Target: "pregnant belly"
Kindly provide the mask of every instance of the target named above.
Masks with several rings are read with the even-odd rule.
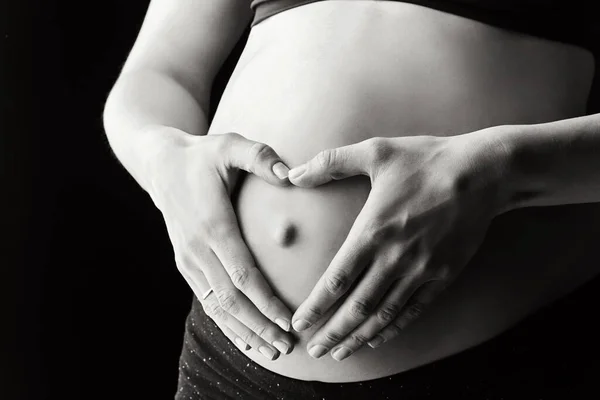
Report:
[[[592,77],[593,59],[581,49],[511,33],[468,20],[418,6],[392,2],[318,2],[281,13],[254,27],[220,102],[208,134],[218,134],[233,131],[272,146],[291,167],[307,160],[323,149],[354,143],[374,136],[455,135],[494,125],[549,121],[583,114]],[[570,291],[596,274],[596,267],[588,261],[600,220],[600,212],[595,204],[510,212],[495,220],[479,252],[458,279],[428,311],[399,338],[377,349],[365,348],[340,363],[327,356],[315,361],[306,353],[306,342],[319,325],[297,335],[298,342],[293,352],[271,363],[253,349],[247,353],[249,357],[269,370],[298,379],[335,382],[373,379],[404,371],[460,351],[493,337],[545,304]],[[309,190],[295,187],[282,188],[271,186],[251,174],[241,181],[234,203],[244,238],[258,265],[278,295],[293,310],[305,299],[345,239],[371,188],[367,177],[355,177]]]

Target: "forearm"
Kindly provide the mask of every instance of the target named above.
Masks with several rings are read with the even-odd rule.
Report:
[[[109,95],[104,111],[104,125],[108,141],[114,154],[126,169],[147,192],[149,188],[149,168],[157,153],[169,146],[176,145],[185,141],[187,134],[204,135],[208,131],[207,110],[210,96],[200,94],[195,97],[183,86],[166,74],[151,70],[139,71],[125,73],[120,77]],[[155,129],[160,127],[168,127],[177,129]]]
[[[580,117],[553,122],[529,125],[500,127],[496,139],[497,147],[504,155],[506,161],[505,190],[507,201],[507,209],[535,206],[543,206],[578,203],[600,202],[600,113],[588,116]]]

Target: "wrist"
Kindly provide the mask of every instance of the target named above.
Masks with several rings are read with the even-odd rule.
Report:
[[[182,161],[182,151],[190,147],[198,137],[187,133],[179,129],[165,126],[150,126],[140,136],[142,137],[140,145],[143,148],[144,156],[141,166],[141,174],[145,183],[145,189],[153,199],[154,197],[156,183],[169,169],[171,163]]]
[[[498,215],[519,207],[519,203],[514,200],[519,199],[519,189],[515,178],[514,161],[516,151],[515,144],[511,139],[522,127],[514,125],[504,125],[487,128],[457,136],[457,143],[467,157],[466,166],[466,181],[471,182],[483,193],[482,200],[492,203],[494,214]]]

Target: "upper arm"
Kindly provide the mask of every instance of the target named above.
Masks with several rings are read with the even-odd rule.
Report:
[[[167,74],[188,89],[196,96],[209,94],[214,77],[250,22],[252,13],[248,0],[152,0],[148,9],[141,29],[135,43],[123,68],[122,74],[137,70],[150,69]]]

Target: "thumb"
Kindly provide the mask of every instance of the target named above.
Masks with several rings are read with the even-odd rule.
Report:
[[[223,136],[229,141],[226,146],[227,152],[225,159],[227,168],[237,168],[256,175],[271,184],[281,186],[285,186],[289,185],[288,176],[289,169],[274,150],[267,144],[250,140],[239,134],[235,133],[228,133]]]
[[[306,163],[296,167],[289,171],[289,179],[292,184],[301,187],[313,187],[321,185],[334,180],[339,180],[353,176],[360,175],[368,175],[369,167],[365,141],[354,144],[322,151]]]

